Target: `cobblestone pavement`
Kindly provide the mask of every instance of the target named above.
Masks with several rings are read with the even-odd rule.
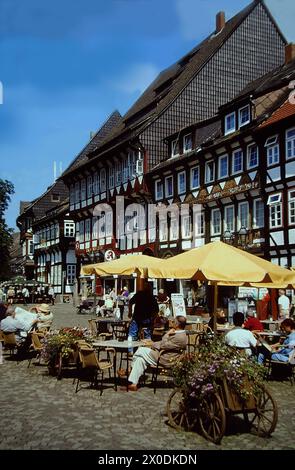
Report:
[[[240,420],[236,419],[218,447],[195,433],[178,432],[168,426],[165,414],[165,407],[171,388],[159,388],[156,394],[147,386],[134,393],[119,389],[116,393],[110,384],[106,384],[101,397],[98,390],[88,388],[85,381],[81,390],[75,395],[71,374],[67,373],[61,380],[48,376],[47,367],[43,365],[32,365],[28,369],[26,360],[19,363],[9,359],[6,354],[4,364],[0,366],[0,406],[1,412],[0,449],[51,449],[60,450],[67,449],[144,450],[205,449],[209,450],[220,449],[252,450],[263,449],[295,449],[295,423],[294,388],[287,382],[270,382],[269,387],[278,403],[279,411],[279,418],[277,427],[271,438],[260,438],[243,430]],[[89,315],[77,315],[71,305],[57,305],[54,309],[56,327],[77,325],[86,326]]]

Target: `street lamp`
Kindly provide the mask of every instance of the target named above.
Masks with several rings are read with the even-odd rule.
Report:
[[[244,226],[242,226],[238,233],[239,240],[239,244],[243,247],[245,247],[247,242],[248,231],[246,227]]]
[[[230,230],[226,230],[223,235],[223,241],[228,244],[232,244],[233,240],[233,235]]]

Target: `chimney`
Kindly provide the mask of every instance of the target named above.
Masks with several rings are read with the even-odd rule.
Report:
[[[216,33],[219,33],[224,28],[225,24],[225,14],[222,10],[221,12],[217,13],[216,18]]]
[[[295,60],[295,45],[294,43],[290,43],[285,46],[285,64],[289,64],[294,58]]]

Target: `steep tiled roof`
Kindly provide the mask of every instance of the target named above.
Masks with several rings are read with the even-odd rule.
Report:
[[[65,175],[69,172],[82,165],[83,163],[88,161],[88,156],[90,152],[91,152],[105,140],[115,126],[121,121],[121,114],[117,110],[112,113],[95,134],[78,155],[74,159],[68,167],[64,172],[63,175]]]
[[[284,119],[295,115],[295,104],[292,104],[288,99],[276,110],[274,112],[267,120],[260,125],[260,129],[271,125]]]
[[[137,135],[167,108],[198,73],[245,19],[259,2],[263,4],[263,0],[255,0],[249,5],[235,16],[227,21],[223,29],[218,33],[214,32],[182,58],[170,67],[161,72],[158,76],[139,98],[107,136],[105,140],[98,145],[94,151],[92,156],[101,155],[106,151],[114,148],[129,138]],[[68,173],[72,168],[70,168],[64,173]]]

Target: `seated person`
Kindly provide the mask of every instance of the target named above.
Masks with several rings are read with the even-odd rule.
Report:
[[[220,325],[224,325],[226,322],[226,318],[224,310],[222,308],[218,308],[216,311],[216,322],[217,326]],[[210,327],[212,331],[214,328],[214,316],[212,316],[207,326]]]
[[[235,347],[239,349],[244,349],[248,357],[252,355],[252,348],[256,348],[257,344],[257,341],[252,332],[243,328],[244,318],[244,314],[241,312],[235,312],[233,316],[233,320],[234,328],[225,335],[225,342],[228,346]]]
[[[104,297],[104,303],[100,308],[99,305],[96,309],[96,315],[104,317],[113,312],[114,303],[110,295],[106,294]]]
[[[33,321],[27,322],[20,318],[16,318],[15,306],[8,306],[5,319],[1,320],[0,329],[5,333],[15,333],[16,340],[19,344],[25,341],[28,332],[32,327],[38,321],[36,317]]]
[[[37,328],[40,329],[44,328],[48,330],[51,326],[53,319],[53,314],[50,310],[50,308],[48,304],[42,304],[39,306],[37,306],[37,311],[38,319]]]
[[[244,328],[250,331],[263,331],[264,329],[263,325],[259,319],[254,316],[254,311],[253,313],[250,309],[246,314],[246,318],[247,318],[244,324]]]
[[[290,354],[293,352],[295,345],[295,323],[293,319],[287,318],[281,324],[280,328],[282,332],[288,335],[282,344],[278,343],[271,345],[271,349],[274,351],[271,355],[271,359],[277,361],[284,362],[288,362]],[[260,352],[258,356],[258,363],[262,364],[264,361],[267,353]]]
[[[165,317],[169,317],[171,314],[171,312],[169,306],[170,299],[169,298],[165,292],[164,289],[159,289],[158,295],[157,296],[157,300],[160,313],[161,311]]]
[[[134,354],[132,362],[132,369],[128,379],[131,384],[127,387],[132,391],[137,391],[137,385],[140,378],[142,376],[148,365],[156,366],[159,357],[160,351],[165,351],[167,352],[160,357],[160,366],[170,368],[186,347],[187,343],[187,336],[185,330],[186,322],[186,318],[182,316],[179,316],[175,318],[174,328],[170,329],[159,342],[153,343],[151,347],[140,347]]]

